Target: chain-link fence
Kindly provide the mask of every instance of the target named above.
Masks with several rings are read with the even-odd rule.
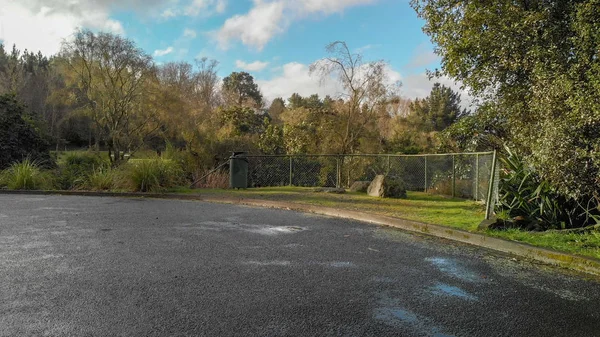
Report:
[[[249,168],[248,187],[287,186],[326,187],[349,187],[356,181],[370,181],[377,175],[385,175],[403,179],[408,191],[418,191],[483,201],[488,205],[488,214],[497,200],[497,167],[494,152],[483,152],[481,153],[433,154],[425,155],[388,155],[384,154],[370,155],[287,155],[265,156],[248,156]]]

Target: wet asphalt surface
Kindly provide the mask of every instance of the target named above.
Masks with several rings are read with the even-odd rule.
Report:
[[[357,222],[285,211],[195,202],[113,198],[0,195],[0,336],[600,336],[600,282],[584,276],[545,266],[516,261],[510,257],[482,249]]]

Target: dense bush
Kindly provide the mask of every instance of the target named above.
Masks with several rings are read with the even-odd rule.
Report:
[[[572,228],[583,227],[597,223],[600,218],[600,213],[596,207],[595,199],[585,200],[579,200],[566,197],[560,193],[547,181],[540,178],[539,174],[516,153],[507,148],[505,148],[506,155],[501,158],[502,168],[499,188],[500,202],[497,211],[501,218],[509,221],[509,226],[538,230]]]
[[[476,141],[477,146],[494,146],[497,134],[503,142],[509,140],[535,169],[536,173],[553,186],[552,190],[583,205],[593,197],[600,198],[600,58],[598,52],[600,41],[600,0],[524,1],[476,1],[412,0],[411,3],[425,23],[423,29],[436,46],[436,53],[442,58],[441,69],[434,74],[455,79],[470,89],[470,93],[485,103],[492,103],[500,113],[472,118],[456,127],[457,133],[467,136],[458,138],[458,143]],[[505,135],[495,133],[498,122],[504,126]],[[479,130],[492,131],[481,134]],[[485,138],[480,142],[479,133]]]
[[[89,152],[72,152],[67,154],[59,163],[59,167],[58,182],[59,188],[67,190],[77,188],[84,187],[85,184],[88,177],[98,170],[102,170],[111,164],[104,158],[97,154]]]
[[[14,162],[22,161],[27,158],[34,160],[40,165],[45,166],[52,166],[53,162],[49,154],[48,148],[49,144],[41,135],[39,131],[34,124],[30,117],[26,115],[24,107],[12,96],[8,95],[0,95],[0,136],[0,169],[8,168]]]
[[[114,170],[109,167],[101,167],[96,169],[88,175],[85,180],[84,187],[89,190],[98,191],[110,190],[120,185],[120,176]]]
[[[38,163],[29,159],[26,159],[21,162],[14,163],[0,174],[0,186],[5,186],[10,189],[40,190],[53,188],[53,175],[48,171],[43,171]]]
[[[183,183],[182,175],[182,171],[175,161],[167,159],[151,159],[147,160],[137,160],[129,163],[123,168],[125,176],[129,183],[129,187],[136,191],[145,192],[151,192],[161,191],[167,188],[174,187]]]
[[[387,176],[384,182],[384,186],[385,192],[386,197],[397,198],[407,198],[406,185],[402,179],[398,177]]]

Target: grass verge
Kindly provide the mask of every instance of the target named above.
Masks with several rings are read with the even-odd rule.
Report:
[[[169,191],[180,193],[200,193],[204,195],[208,195],[291,202],[375,213],[400,218],[434,224],[439,224],[455,228],[472,231],[476,230],[478,225],[485,215],[483,206],[475,202],[438,196],[420,192],[407,192],[408,199],[382,199],[370,197],[362,193],[353,193],[337,194],[318,192],[313,192],[315,188],[287,187],[275,187],[271,188],[258,188],[243,190],[217,189],[210,189],[192,190],[183,188],[173,189]]]
[[[427,194],[422,192],[408,192],[408,199],[381,199],[370,197],[362,193],[331,194],[331,193],[314,192],[314,188],[286,187],[274,187],[272,188],[258,188],[243,190],[217,189],[210,189],[192,190],[184,188],[173,189],[169,192],[186,193],[198,193],[208,196],[212,195],[217,196],[292,202],[302,204],[314,205],[367,212],[460,229],[472,232],[478,232],[477,227],[485,215],[484,206],[473,201]],[[542,232],[538,233],[516,230],[499,231],[495,230],[481,233],[491,236],[530,244],[536,246],[600,259],[600,233],[595,232],[582,234],[570,233]]]
[[[486,231],[485,234],[492,236],[514,241],[524,242],[539,247],[549,248],[567,253],[576,254],[584,256],[588,256],[600,259],[600,232],[576,233],[539,232],[531,232],[515,229],[508,230],[494,230]]]

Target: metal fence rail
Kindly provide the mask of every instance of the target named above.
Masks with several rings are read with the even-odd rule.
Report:
[[[341,155],[247,155],[249,166],[248,187],[287,186],[326,187],[350,187],[354,181],[370,181],[377,175],[385,175],[403,179],[408,191],[422,191],[430,193],[483,201],[488,205],[488,213],[497,199],[497,168],[494,152],[475,153],[432,154],[422,155],[365,154]]]

